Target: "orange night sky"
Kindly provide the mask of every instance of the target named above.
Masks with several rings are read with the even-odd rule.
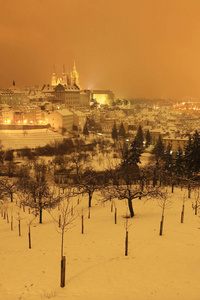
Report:
[[[71,72],[75,60],[77,69],[80,74],[80,83],[82,88],[92,88],[111,89],[116,96],[129,98],[134,97],[162,97],[181,98],[187,96],[200,98],[200,0],[187,0],[73,0],[1,0],[0,39],[0,88],[10,88],[14,79],[19,87],[27,85],[50,83],[54,64],[57,72],[61,76],[63,63],[67,71]]]

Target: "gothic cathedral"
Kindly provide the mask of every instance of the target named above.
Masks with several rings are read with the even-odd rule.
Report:
[[[60,84],[66,86],[75,86],[79,88],[80,90],[79,77],[79,73],[77,72],[75,63],[74,61],[74,66],[70,76],[69,76],[68,72],[67,75],[65,71],[65,66],[63,66],[63,71],[62,76],[61,78],[57,78],[57,73],[56,75],[55,66],[54,69],[52,76],[51,84],[52,86],[56,86]]]

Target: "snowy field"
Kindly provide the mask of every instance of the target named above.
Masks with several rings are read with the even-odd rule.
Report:
[[[87,198],[83,198],[74,213],[81,212],[81,207],[85,208],[84,234],[81,233],[81,219],[79,215],[74,222],[74,227],[66,232],[64,244],[64,253],[66,257],[66,284],[65,288],[60,288],[60,257],[61,235],[57,232],[55,223],[48,212],[44,212],[42,225],[38,223],[38,219],[34,220],[31,230],[32,234],[32,249],[28,249],[28,220],[33,217],[21,208],[20,212],[22,220],[21,230],[22,236],[18,237],[17,214],[16,203],[9,203],[8,207],[9,223],[0,216],[0,299],[7,300],[32,300],[47,299],[58,300],[62,299],[75,300],[133,300],[200,300],[200,287],[199,283],[200,275],[200,228],[199,217],[194,215],[191,199],[187,200],[185,204],[185,215],[184,224],[180,223],[183,192],[176,188],[174,194],[169,193],[173,204],[165,213],[164,229],[163,236],[159,236],[159,228],[161,216],[161,209],[158,205],[157,200],[152,200],[145,202],[145,199],[133,201],[136,216],[129,220],[129,251],[128,256],[124,256],[125,236],[125,230],[124,226],[127,207],[125,201],[115,201],[118,215],[117,224],[114,223],[114,212],[111,212],[111,206],[110,202],[103,204],[99,201],[101,195],[95,194],[92,203],[91,216],[88,220]],[[10,223],[11,211],[14,217],[14,229],[12,232]],[[58,217],[59,212],[56,208],[52,214]]]
[[[23,130],[0,130],[0,138],[2,145],[5,149],[20,149],[26,147],[30,148],[34,148],[38,146],[44,146],[48,143],[53,142],[56,140],[63,140],[63,136],[57,132],[54,132],[50,130],[44,129],[34,129],[32,130],[27,130],[25,134]]]

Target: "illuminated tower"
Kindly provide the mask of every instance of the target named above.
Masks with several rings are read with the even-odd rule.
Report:
[[[53,71],[51,83],[52,86],[56,86],[57,85],[57,81],[55,67],[54,65],[53,70]]]
[[[74,64],[73,71],[71,73],[71,84],[72,86],[75,85],[79,87],[80,87],[79,82],[79,74],[76,70],[75,61]]]
[[[71,85],[70,77],[67,71],[67,85],[71,86],[69,85]]]
[[[67,85],[67,78],[65,70],[65,66],[63,64],[63,68],[62,79],[62,83],[63,85]]]

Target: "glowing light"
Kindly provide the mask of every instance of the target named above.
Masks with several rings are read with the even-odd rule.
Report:
[[[22,121],[25,123],[27,123],[27,120]]]
[[[12,120],[7,120],[7,123],[10,123],[11,121]]]

